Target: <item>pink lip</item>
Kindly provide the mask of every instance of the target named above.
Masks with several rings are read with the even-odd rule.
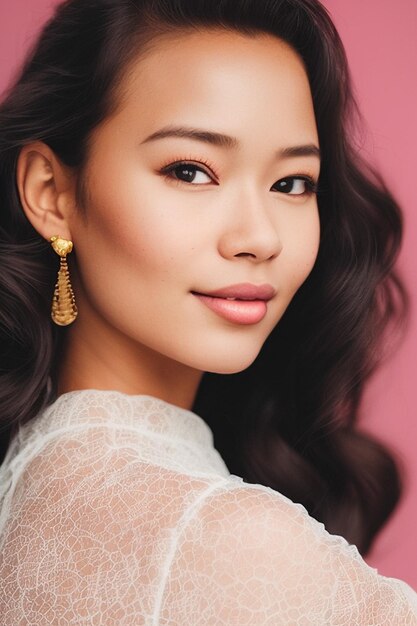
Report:
[[[243,324],[252,324],[257,323],[263,319],[267,312],[267,300],[271,299],[276,293],[273,287],[267,284],[258,286],[247,283],[243,283],[219,289],[213,292],[201,293],[193,291],[192,293],[209,308],[222,317],[236,323]],[[235,300],[227,300],[227,297],[239,298]]]

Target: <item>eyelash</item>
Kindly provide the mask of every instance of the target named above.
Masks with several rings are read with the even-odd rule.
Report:
[[[191,166],[197,170],[202,172],[209,176],[211,175],[201,168],[194,162],[181,159],[174,161],[170,161],[159,170],[161,174],[175,184],[179,184],[192,185],[192,183],[173,178],[169,175],[172,171],[181,166]],[[286,193],[285,195],[300,197],[309,196],[318,193],[318,183],[314,178],[301,172],[298,172],[290,176],[287,176],[276,182],[295,179],[305,181],[307,190],[300,194],[292,194]],[[217,177],[214,166],[206,159],[200,157],[199,163],[207,166],[214,174]]]

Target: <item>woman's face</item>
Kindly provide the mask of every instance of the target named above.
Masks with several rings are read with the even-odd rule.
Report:
[[[125,335],[133,349],[140,346],[197,370],[224,373],[240,372],[251,364],[313,266],[319,247],[319,218],[316,198],[303,178],[318,179],[320,160],[310,147],[319,144],[308,80],[300,59],[286,44],[269,35],[252,38],[230,32],[206,31],[164,41],[136,66],[126,79],[127,91],[118,112],[95,130],[86,172],[88,195],[86,224],[75,210],[69,225],[77,261],[75,293],[79,314],[75,325],[87,324],[92,312],[113,332]],[[239,283],[270,284],[277,293],[266,305],[266,314],[258,321],[228,319],[215,312],[192,292],[204,293]],[[235,144],[187,136],[149,137],[169,126],[222,134],[236,138]],[[288,149],[309,145],[305,155],[289,154]]]

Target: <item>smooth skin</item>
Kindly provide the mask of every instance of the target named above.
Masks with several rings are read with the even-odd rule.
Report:
[[[85,221],[76,205],[76,171],[64,166],[49,147],[40,141],[23,146],[18,160],[17,183],[23,208],[34,228],[48,241],[55,233],[73,241],[75,252],[67,257],[79,314],[70,327],[59,374],[59,393],[88,388],[117,390],[130,394],[149,394],[186,409],[191,409],[203,372],[235,373],[246,369],[255,359],[292,298],[312,270],[319,249],[320,227],[317,199],[300,177],[310,177],[317,182],[321,166],[319,155],[284,156],[277,153],[292,146],[319,145],[311,93],[302,61],[286,43],[266,33],[252,38],[231,31],[207,30],[164,39],[126,74],[122,84],[124,96],[114,114],[94,130],[86,172],[88,195]],[[272,285],[278,292],[269,302],[266,316],[257,324],[237,324],[223,318],[205,306],[191,291],[205,292],[240,282]],[[233,148],[186,137],[168,137],[146,141],[149,136],[167,125],[198,128],[235,137],[238,142]],[[182,160],[193,163],[177,166],[168,174],[163,168]]]

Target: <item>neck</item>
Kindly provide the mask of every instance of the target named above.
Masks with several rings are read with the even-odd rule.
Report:
[[[191,410],[203,372],[187,366],[134,341],[96,316],[86,314],[86,308],[72,325],[68,327],[58,374],[58,395],[74,390],[87,389],[115,390],[130,394],[144,394],[156,397],[182,408]]]

